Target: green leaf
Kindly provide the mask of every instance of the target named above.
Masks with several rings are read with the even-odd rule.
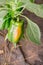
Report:
[[[40,38],[41,34],[40,36],[40,30],[37,24],[33,23],[32,21],[28,19],[28,23],[26,31],[27,35],[28,37],[29,35],[30,40],[38,44],[40,43]]]
[[[38,16],[43,18],[43,4],[38,5],[33,3],[28,3],[27,8],[26,6],[27,10],[28,10],[33,13],[37,15]]]
[[[4,29],[8,30],[9,26],[10,26],[10,22],[8,21],[6,21],[5,28]]]
[[[8,12],[7,15],[4,16],[3,21],[0,27],[0,31],[1,30],[7,29],[7,31],[10,25],[11,17],[12,16],[9,16]]]
[[[40,17],[43,18],[43,4],[37,4],[33,3],[28,0],[22,0],[22,3],[23,1],[26,5],[26,9]]]
[[[41,36],[40,30],[37,24],[32,21],[26,17],[24,16],[22,17],[25,17],[28,23],[27,25],[26,34],[29,39],[33,42],[37,44],[40,44],[40,40]]]
[[[0,26],[0,30],[4,30],[5,28],[6,21],[2,22],[2,24]]]

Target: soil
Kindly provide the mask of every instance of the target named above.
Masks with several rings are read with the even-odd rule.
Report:
[[[5,39],[5,36],[7,32],[6,30],[0,31],[0,65],[43,65],[43,19],[38,17],[34,14],[30,12],[29,13],[26,9],[23,14],[30,18],[30,19],[39,25],[41,32],[42,36],[41,34],[41,45],[38,46],[31,42],[30,40],[22,38],[19,42],[17,46],[17,48],[14,48],[13,44],[7,40],[8,41],[3,40]],[[43,4],[43,0],[36,0],[35,3],[41,4],[42,2]],[[21,45],[20,47],[18,46]]]

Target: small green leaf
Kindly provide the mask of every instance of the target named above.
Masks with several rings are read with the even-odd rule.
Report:
[[[0,30],[4,30],[5,28],[6,21],[2,22],[2,24],[0,26]]]
[[[10,25],[11,17],[11,15],[10,17],[8,13],[6,13],[8,14],[3,17],[3,21],[0,27],[0,31],[1,30],[7,29],[7,31]]]
[[[10,26],[10,22],[9,21],[5,21],[6,23],[5,24],[5,28],[4,29],[8,30],[9,26]]]

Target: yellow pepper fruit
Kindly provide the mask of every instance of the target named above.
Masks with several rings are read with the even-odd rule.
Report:
[[[16,42],[19,38],[20,37],[22,32],[21,33],[22,29],[21,31],[21,27],[18,22],[18,25],[15,29],[13,34],[14,36],[14,41]]]
[[[23,22],[22,21],[20,22],[14,22],[14,20],[11,20],[10,28],[9,28],[7,36],[8,40],[12,42],[13,43],[17,43],[19,40],[21,36],[23,31],[22,30],[23,26]]]

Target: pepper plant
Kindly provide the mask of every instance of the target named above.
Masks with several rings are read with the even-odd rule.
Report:
[[[31,12],[42,18],[43,18],[43,4],[35,4],[34,1],[36,0],[8,0],[10,1],[6,0],[5,1],[7,2],[5,3],[4,4],[0,6],[0,13],[2,10],[6,10],[6,15],[4,15],[3,20],[3,22],[1,26],[0,25],[0,30],[4,30],[4,29],[8,30],[8,33],[6,34],[5,41],[7,39],[14,44],[14,46],[18,43],[24,33],[25,30],[26,32],[26,34],[27,38],[31,40],[33,42],[37,44],[40,44],[40,40],[41,36],[40,30],[37,24],[35,23],[27,17],[22,14],[25,9],[25,8]],[[25,21],[20,19],[20,17],[22,17],[26,19],[27,21],[27,25],[26,30],[25,29],[24,31],[24,26]]]

